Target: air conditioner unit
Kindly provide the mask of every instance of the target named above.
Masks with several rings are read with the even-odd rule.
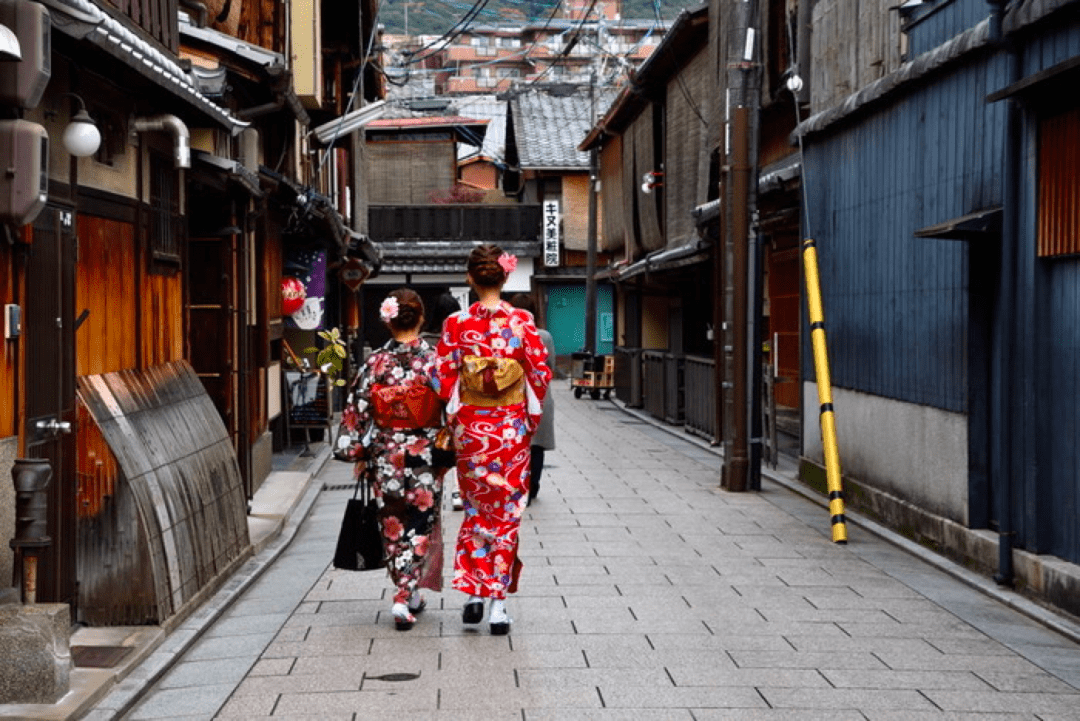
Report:
[[[0,103],[10,104],[29,109],[35,107],[40,101],[51,75],[51,17],[47,9],[39,3],[28,0],[0,0],[0,22],[14,31],[19,41],[22,59],[0,63]]]
[[[45,206],[48,196],[49,137],[44,127],[38,124],[23,120],[0,121],[0,221],[22,226],[32,222]]]

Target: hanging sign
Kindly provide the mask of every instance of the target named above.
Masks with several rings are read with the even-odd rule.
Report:
[[[340,279],[344,285],[354,292],[358,291],[360,287],[370,274],[369,269],[357,258],[349,257],[342,266],[340,270]]]
[[[545,267],[554,267],[560,264],[561,219],[559,201],[555,200],[545,200],[542,205],[543,229],[543,251]]]

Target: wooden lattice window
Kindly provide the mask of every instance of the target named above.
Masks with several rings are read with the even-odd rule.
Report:
[[[1038,256],[1049,257],[1080,254],[1080,107],[1045,118],[1040,122],[1038,188]]]
[[[149,239],[152,257],[155,261],[180,262],[179,184],[178,171],[174,168],[170,156],[157,152],[150,152],[150,210]]]

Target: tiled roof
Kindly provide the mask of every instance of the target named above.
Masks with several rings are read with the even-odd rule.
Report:
[[[578,144],[584,140],[598,115],[606,110],[615,96],[617,90],[609,88],[596,88],[593,101],[586,86],[571,94],[563,97],[548,94],[545,90],[530,90],[511,100],[514,129],[520,167],[533,169],[554,168],[588,168],[589,154],[577,150]]]

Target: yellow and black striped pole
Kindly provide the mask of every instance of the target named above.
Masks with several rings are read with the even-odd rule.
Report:
[[[807,239],[803,244],[803,254],[807,292],[808,309],[820,408],[820,424],[826,472],[832,530],[832,540],[836,543],[846,544],[847,536],[839,455],[836,439],[835,417],[832,398],[826,339],[815,240]]]

